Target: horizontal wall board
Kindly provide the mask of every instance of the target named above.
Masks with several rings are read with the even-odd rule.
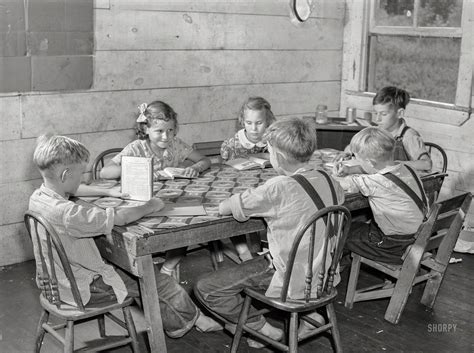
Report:
[[[23,214],[28,208],[29,198],[35,189],[41,185],[42,181],[40,178],[36,180],[11,183],[0,184],[0,203],[2,210],[0,213],[0,225],[3,225],[21,222],[23,221]]]
[[[93,86],[95,90],[122,90],[179,87],[223,85],[232,84],[245,84],[299,82],[340,80],[340,51],[186,51],[126,51],[124,52],[97,52],[95,58],[95,73]]]
[[[36,179],[41,177],[37,169],[33,163],[33,154],[36,142],[36,139],[32,138],[30,139],[23,139],[4,141],[0,142],[0,151],[3,151],[0,155],[0,163],[1,167],[0,172],[0,184],[9,183],[16,181],[20,181]]]
[[[5,266],[33,259],[33,249],[31,240],[27,232],[23,222],[13,224],[0,226],[0,242],[1,246],[0,251],[0,266]],[[30,276],[34,277],[34,273]]]
[[[152,0],[110,0],[112,9],[118,9],[154,11],[174,11],[205,12],[233,13],[289,16],[289,0],[231,0],[221,1],[203,0],[190,2],[186,1]],[[344,14],[344,0],[323,0],[315,2],[315,10],[312,12],[311,17],[322,17],[343,18]]]
[[[332,49],[341,50],[343,25],[342,20],[326,19],[311,19],[301,28],[294,26],[287,17],[275,16],[241,15],[217,13],[156,12],[149,11],[119,10],[100,12],[96,18],[96,51],[117,50],[200,50],[223,49],[317,50]]]
[[[1,128],[0,129],[0,141],[18,139],[21,137],[21,119],[20,100],[20,96],[0,97],[0,111],[1,112],[0,119]]]
[[[316,105],[322,103],[326,104],[330,110],[338,109],[340,83],[336,82],[310,82],[264,85],[246,85],[186,88],[175,89],[98,92],[92,92],[76,94],[59,94],[29,95],[22,96],[22,107],[24,114],[22,136],[26,138],[36,137],[40,134],[50,131],[60,134],[87,133],[129,129],[133,128],[137,113],[137,106],[144,102],[149,103],[154,100],[162,100],[171,105],[178,114],[178,120],[180,125],[191,123],[236,119],[241,105],[247,97],[257,95],[263,96],[271,103],[274,114],[279,115],[292,115],[314,114]]]

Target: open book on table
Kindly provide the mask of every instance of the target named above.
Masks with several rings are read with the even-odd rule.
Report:
[[[122,193],[126,193],[129,194],[130,199],[134,200],[147,201],[151,199],[153,195],[153,162],[152,158],[128,156],[122,156],[122,168],[121,181]]]
[[[270,161],[266,158],[261,158],[264,156],[258,155],[253,155],[246,158],[238,158],[230,160],[225,162],[225,164],[233,167],[238,170],[244,170],[260,168],[264,168],[268,166],[270,166]]]
[[[167,167],[162,170],[157,171],[155,172],[157,175],[158,179],[165,179],[184,178],[189,178],[187,179],[195,178],[185,175],[184,172],[185,168],[173,167]]]

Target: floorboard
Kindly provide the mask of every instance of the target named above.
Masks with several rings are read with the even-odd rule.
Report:
[[[461,258],[462,262],[450,265],[433,309],[428,309],[419,303],[424,287],[424,283],[415,287],[409,299],[398,326],[384,320],[383,316],[388,303],[387,299],[355,303],[352,311],[344,307],[345,292],[349,270],[343,273],[342,280],[338,287],[338,297],[335,308],[340,328],[343,347],[346,352],[474,352],[474,306],[473,299],[474,284],[473,277],[474,255],[454,253],[455,258]],[[35,327],[40,314],[38,299],[39,292],[34,281],[35,270],[33,260],[24,263],[0,268],[0,353],[32,353]],[[168,353],[220,353],[229,351],[232,337],[224,332],[203,334],[193,330],[181,339],[167,339]],[[196,278],[212,270],[208,251],[204,249],[191,253],[183,260],[181,277],[183,286],[190,292]],[[324,335],[304,343],[299,347],[302,353],[317,352],[334,352],[329,338]],[[87,324],[77,330],[78,346],[96,337],[97,325]],[[145,338],[143,316],[137,309],[134,314],[138,329],[141,348],[144,353],[149,351]],[[42,352],[49,353],[61,352],[59,344],[50,338],[44,343]],[[269,349],[257,350],[249,347],[243,340],[238,353],[273,352]],[[362,271],[361,284],[368,285],[374,282],[375,274]],[[110,351],[116,353],[129,353],[131,349],[127,347]],[[108,326],[112,333],[122,332],[110,322]],[[230,266],[227,258],[222,266]],[[449,331],[447,325],[456,326]]]

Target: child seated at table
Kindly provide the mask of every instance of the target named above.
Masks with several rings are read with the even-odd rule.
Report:
[[[127,274],[104,262],[94,241],[93,237],[104,234],[110,236],[114,225],[124,225],[162,208],[164,204],[160,199],[154,198],[140,206],[116,209],[110,208],[88,207],[69,200],[70,196],[88,196],[101,194],[100,190],[80,184],[89,159],[89,151],[79,142],[64,136],[44,136],[39,136],[33,159],[43,178],[43,184],[30,196],[29,209],[42,215],[56,230],[68,257],[84,304],[91,306],[100,303],[114,301],[122,302],[128,296],[139,296],[137,282]],[[212,319],[202,314],[182,287],[168,276],[156,271],[156,280],[164,329],[170,337],[180,337],[190,330],[194,325],[202,331],[223,329],[220,325]],[[57,275],[59,280],[58,286],[61,300],[72,305],[74,304],[72,293],[60,264]],[[34,246],[35,258],[39,259],[38,247]],[[112,193],[111,196],[121,196]]]
[[[267,154],[268,150],[266,142],[262,138],[266,128],[274,122],[275,118],[271,110],[271,106],[268,101],[261,97],[249,97],[241,107],[238,118],[238,123],[242,128],[232,137],[223,142],[221,148],[221,156],[224,161],[240,158],[245,158],[253,154]],[[242,262],[253,258],[247,245],[245,235],[230,238]]]
[[[310,123],[298,118],[284,118],[274,123],[266,130],[264,137],[268,144],[271,164],[279,175],[268,180],[262,185],[239,194],[234,195],[220,203],[219,212],[223,215],[232,215],[237,221],[245,221],[252,217],[263,217],[267,224],[269,251],[272,261],[268,260],[269,256],[261,256],[226,269],[220,269],[198,280],[195,289],[196,296],[214,315],[227,321],[229,330],[237,323],[244,300],[242,294],[245,288],[266,289],[266,296],[278,297],[282,288],[284,274],[289,252],[296,234],[300,228],[318,209],[313,200],[305,190],[292,176],[298,174],[306,178],[319,195],[326,206],[343,203],[344,195],[343,188],[324,171],[315,169],[308,163],[316,147],[316,135]],[[274,339],[281,339],[282,331],[268,323],[264,317],[260,315],[248,320],[247,324],[259,332]],[[300,271],[290,285],[289,294],[290,298],[300,298],[305,286],[304,271]],[[297,256],[295,266],[305,266],[307,258],[303,249]],[[307,323],[301,323],[300,328],[300,335],[315,328]],[[323,234],[318,234],[315,254],[322,250]],[[315,312],[309,315],[319,322],[324,322],[323,317]],[[321,263],[314,263],[313,273],[318,273]],[[259,343],[252,340],[247,341],[253,347],[262,347]],[[335,279],[336,285],[341,278],[337,274]]]
[[[414,242],[414,235],[423,221],[428,211],[428,203],[421,181],[414,170],[406,164],[394,162],[393,153],[396,143],[392,136],[384,130],[374,127],[368,127],[355,134],[351,141],[350,148],[364,170],[371,170],[371,174],[359,174],[351,175],[354,171],[352,167],[340,162],[335,167],[336,175],[346,177],[338,179],[343,187],[350,192],[358,192],[367,197],[374,218],[367,222],[361,222],[353,220],[345,248],[358,254],[373,260],[397,264],[403,263],[401,257],[408,246]]]
[[[375,117],[373,121],[379,127],[390,133],[395,140],[394,155],[394,160],[402,162],[416,170],[421,171],[430,171],[432,166],[431,157],[419,133],[414,129],[408,126],[404,118],[406,107],[410,100],[410,96],[408,92],[402,89],[390,85],[379,90],[373,99],[373,106]]]
[[[133,156],[148,157],[153,159],[153,166],[155,179],[161,178],[159,171],[167,167],[174,167],[183,166],[185,162],[194,163],[190,166],[186,167],[183,174],[189,177],[196,177],[201,172],[210,167],[211,161],[200,153],[192,148],[177,137],[178,127],[177,115],[173,108],[164,102],[160,101],[155,101],[147,105],[145,102],[139,106],[139,115],[136,121],[136,130],[139,138],[129,144],[118,154],[109,161],[100,172],[100,177],[107,179],[115,179],[120,177],[121,173],[121,162],[122,156]],[[176,270],[178,265],[185,253],[185,248],[169,250],[166,254],[166,259],[162,266],[161,271],[171,276],[176,277]]]

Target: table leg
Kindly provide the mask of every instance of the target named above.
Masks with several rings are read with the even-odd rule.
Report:
[[[161,316],[158,293],[156,285],[154,267],[152,257],[151,255],[136,258],[139,276],[139,281],[143,304],[143,309],[145,317],[150,347],[152,353],[156,352],[165,353],[167,352],[166,345]]]

